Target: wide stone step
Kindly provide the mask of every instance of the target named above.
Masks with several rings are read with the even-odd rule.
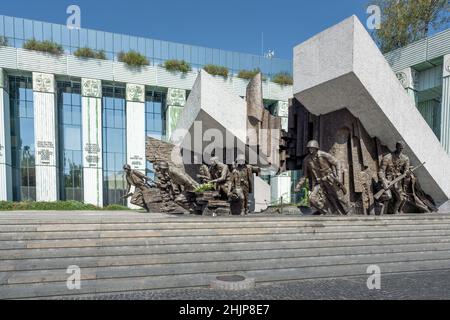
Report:
[[[151,237],[121,238],[104,238],[82,239],[48,240],[18,240],[0,241],[0,250],[8,249],[57,248],[72,248],[93,247],[116,246],[140,246],[145,245],[150,246],[154,244],[187,244],[212,243],[235,242],[242,242],[245,238],[247,242],[260,241],[291,241],[295,240],[299,241],[304,240],[332,240],[336,241],[340,240],[359,239],[385,238],[402,237],[432,237],[436,238],[450,236],[450,229],[444,230],[418,231],[388,231],[356,233],[317,233],[313,232],[309,233],[290,233],[278,234],[268,233],[246,234],[213,235],[207,236],[203,235],[167,237],[155,236]]]
[[[219,262],[230,263],[234,261],[247,260],[257,260],[263,263],[267,259],[276,259],[308,257],[331,257],[349,255],[349,257],[356,255],[361,255],[403,253],[425,252],[429,253],[434,252],[442,252],[445,254],[450,251],[450,242],[438,243],[421,244],[362,246],[357,247],[351,246],[346,247],[324,248],[285,248],[281,247],[269,249],[260,248],[251,250],[227,251],[223,249],[215,251],[188,253],[168,253],[113,256],[93,256],[62,258],[11,260],[2,260],[0,266],[0,272],[13,271],[42,270],[64,269],[71,265],[76,265],[82,268],[89,268],[119,266],[128,266],[170,264],[178,264],[208,262]]]
[[[217,222],[213,221],[209,222],[199,222],[195,221],[175,222],[115,223],[79,223],[69,224],[64,221],[62,223],[54,224],[45,223],[39,224],[8,224],[4,225],[0,224],[0,232],[7,232],[27,233],[32,232],[48,232],[53,231],[57,232],[88,231],[96,231],[100,230],[104,231],[151,230],[184,230],[203,229],[246,228],[268,228],[291,227],[304,227],[308,228],[331,227],[378,227],[383,226],[387,227],[408,226],[434,226],[441,225],[450,226],[450,219],[442,220],[398,220],[388,221],[384,220],[352,221],[347,221],[343,220],[337,221],[305,221],[298,219],[281,221],[277,220],[269,221],[244,221],[240,222],[228,221]]]
[[[76,295],[148,290],[176,288],[201,287],[209,286],[210,282],[218,275],[233,274],[238,273],[248,277],[254,277],[258,283],[269,283],[283,281],[290,281],[320,278],[359,276],[366,275],[368,260],[358,264],[353,264],[317,266],[310,266],[286,268],[249,270],[244,266],[245,270],[240,272],[236,270],[225,272],[208,272],[191,274],[160,276],[130,277],[131,269],[126,278],[111,278],[86,280],[82,281],[80,290],[69,290],[66,284],[67,274],[65,279],[57,282],[48,282],[2,285],[0,289],[0,298],[5,299],[46,297],[72,295]],[[449,270],[450,260],[436,259],[438,260],[413,261],[402,261],[376,262],[383,274],[406,272],[414,272],[436,270]],[[228,264],[220,264],[221,268]],[[91,273],[91,277],[98,276]],[[233,269],[232,265],[229,269]]]
[[[1,260],[27,259],[64,258],[108,256],[117,256],[140,255],[172,253],[184,253],[188,254],[198,252],[265,250],[308,249],[328,249],[333,250],[345,247],[367,247],[371,249],[374,247],[383,246],[388,248],[405,245],[418,245],[431,246],[435,244],[444,244],[450,242],[450,236],[442,236],[438,237],[434,235],[432,236],[424,236],[397,238],[381,238],[359,239],[337,240],[300,240],[256,241],[250,242],[244,237],[240,239],[235,239],[243,242],[204,243],[190,244],[159,244],[128,246],[69,248],[25,249],[20,249],[0,250],[0,254]]]
[[[125,230],[105,231],[101,230],[95,231],[66,231],[24,232],[20,233],[12,232],[4,232],[0,233],[0,241],[19,240],[40,240],[81,239],[114,238],[162,237],[206,236],[217,235],[278,234],[289,234],[293,233],[300,234],[312,234],[350,233],[357,234],[362,233],[387,232],[404,232],[420,230],[424,232],[431,231],[441,231],[450,230],[450,224],[426,224],[422,225],[398,225],[394,226],[386,225],[362,226],[334,226],[326,227],[322,225],[307,225],[300,227],[284,226],[286,227],[274,227],[258,228],[254,227],[228,228],[224,228],[182,229],[161,229],[139,230]]]

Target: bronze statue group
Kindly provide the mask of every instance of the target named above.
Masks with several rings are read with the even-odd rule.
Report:
[[[377,179],[367,179],[377,182],[367,187],[377,204],[368,214],[375,214],[428,213],[437,211],[433,199],[422,190],[414,171],[424,164],[411,168],[409,158],[404,152],[405,145],[402,141],[396,143],[396,150],[383,156],[379,168]],[[344,184],[341,163],[332,155],[320,150],[318,141],[312,140],[307,145],[308,154],[304,160],[303,168],[304,176],[298,183],[295,189],[297,193],[306,183],[311,191],[309,196],[310,204],[319,214],[328,214],[351,215],[355,209],[350,206],[348,201],[349,193]]]
[[[259,168],[246,164],[244,155],[238,155],[234,164],[228,165],[221,162],[218,157],[211,157],[209,166],[202,164],[197,175],[198,182],[192,178],[184,171],[166,161],[161,161],[154,164],[155,177],[154,181],[139,171],[133,169],[127,164],[123,167],[126,177],[127,189],[123,198],[130,198],[130,203],[150,211],[153,204],[158,203],[157,210],[168,213],[179,212],[202,213],[206,207],[210,208],[225,207],[236,214],[245,215],[249,213],[249,194],[253,192],[253,174],[261,172]],[[216,206],[202,204],[199,194],[211,193],[210,199]],[[211,186],[213,190],[198,191],[203,185]],[[130,192],[133,185],[135,189],[134,193]]]

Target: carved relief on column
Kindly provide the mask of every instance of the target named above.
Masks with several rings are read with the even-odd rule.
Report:
[[[33,72],[33,91],[37,92],[48,93],[55,93],[55,82],[54,75],[52,74],[39,73]]]
[[[184,107],[186,102],[186,90],[173,88],[169,88],[168,90],[167,99],[167,105],[169,106],[173,106]]]
[[[126,87],[126,99],[127,101],[144,103],[145,101],[145,87],[144,85],[132,84],[127,84]]]
[[[102,96],[102,89],[101,80],[83,78],[82,81],[82,96],[86,97],[101,98]]]
[[[448,55],[444,57],[444,64],[443,77],[447,77],[450,76],[450,55]]]
[[[415,70],[412,68],[406,68],[396,73],[397,78],[405,89],[411,89],[416,90],[418,85],[418,79],[419,73]]]

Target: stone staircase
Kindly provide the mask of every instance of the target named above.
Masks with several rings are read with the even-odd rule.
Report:
[[[425,215],[385,217],[313,217],[285,216],[211,217],[168,216],[130,212],[24,213],[4,213],[0,214],[0,299],[49,297],[176,288],[207,287],[216,276],[235,274],[256,278],[256,284],[317,278],[329,278],[366,275],[367,266],[375,264],[381,268],[382,274],[417,271],[450,269],[450,215]],[[68,290],[66,283],[68,277],[67,268],[73,265],[79,266],[81,270],[81,290]]]

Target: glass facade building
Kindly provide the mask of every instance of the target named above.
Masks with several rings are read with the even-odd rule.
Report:
[[[13,195],[13,200],[18,201],[32,201],[36,200],[35,152],[34,125],[33,90],[31,77],[17,76],[10,76],[9,79],[11,130],[12,177]]]
[[[171,59],[184,60],[188,62],[195,68],[200,68],[208,63],[227,67],[232,73],[236,74],[241,70],[251,70],[258,68],[268,76],[281,72],[292,72],[292,61],[276,58],[268,59],[262,56],[178,43],[94,30],[86,29],[69,29],[64,25],[50,23],[0,15],[0,36],[6,37],[10,46],[21,48],[26,40],[32,39],[52,41],[62,45],[67,53],[71,54],[79,48],[86,47],[97,50],[103,50],[106,54],[107,58],[111,60],[117,60],[118,52],[134,50],[147,57],[151,65],[160,65],[165,61]]]
[[[83,201],[83,174],[82,151],[82,134],[81,111],[81,86],[80,82],[64,81],[57,81],[57,88],[58,121],[59,137],[59,157],[60,179],[60,200],[72,200]]]

